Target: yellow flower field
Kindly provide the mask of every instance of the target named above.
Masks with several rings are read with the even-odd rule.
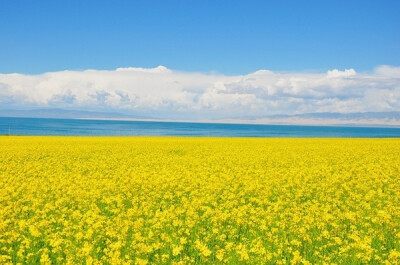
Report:
[[[0,264],[253,264],[400,264],[400,139],[292,139],[270,138],[189,138],[167,137],[18,137],[2,136],[0,140]]]

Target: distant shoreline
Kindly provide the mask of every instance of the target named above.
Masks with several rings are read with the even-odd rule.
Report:
[[[274,119],[255,119],[251,120],[241,119],[225,119],[213,120],[209,119],[197,120],[187,120],[159,119],[155,119],[125,118],[81,117],[74,118],[66,117],[46,117],[4,116],[0,116],[0,118],[4,118],[29,119],[43,119],[66,120],[73,120],[114,121],[137,122],[150,122],[173,123],[205,124],[225,124],[248,125],[255,125],[278,126],[300,126],[323,127],[348,127],[371,128],[400,128],[400,121],[394,124],[380,123],[360,123],[359,121],[355,121],[348,123],[329,123],[330,119],[297,119],[298,123],[278,122]],[[309,123],[305,122],[300,122],[303,121],[314,121]],[[376,122],[378,121],[374,120]]]

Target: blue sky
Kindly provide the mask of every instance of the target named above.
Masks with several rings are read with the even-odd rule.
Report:
[[[228,75],[251,73],[258,70],[324,72],[330,69],[354,68],[358,71],[370,71],[380,65],[400,65],[400,1],[99,1],[38,1],[2,0],[0,4],[0,73],[16,73],[35,74],[60,70],[113,69],[120,67],[154,67],[162,65],[175,70],[210,73],[216,72]]]
[[[174,120],[235,119],[262,120],[273,115],[294,115],[308,113],[326,113],[391,112],[400,110],[400,1],[156,1],[40,1],[0,0],[0,109],[20,109],[53,108],[99,111],[112,111],[141,116],[148,116]],[[395,124],[389,119],[379,123]],[[375,120],[365,122],[377,124]]]

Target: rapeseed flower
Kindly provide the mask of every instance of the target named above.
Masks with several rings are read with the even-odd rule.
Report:
[[[272,264],[400,264],[400,139],[307,139],[132,137],[16,137],[0,137],[0,264]]]

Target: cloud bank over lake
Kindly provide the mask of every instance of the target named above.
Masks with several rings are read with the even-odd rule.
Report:
[[[142,113],[164,118],[195,119],[256,118],[279,114],[286,115],[326,112],[344,113],[367,112],[388,112],[400,110],[400,67],[380,66],[367,73],[359,73],[352,69],[339,70],[335,69],[322,73],[300,72],[274,72],[267,70],[261,70],[248,74],[231,76],[212,73],[180,72],[159,66],[154,68],[118,68],[114,70],[95,70],[50,72],[36,75],[18,74],[0,74],[0,105],[4,108],[56,108],[103,110],[116,110],[122,113]]]

